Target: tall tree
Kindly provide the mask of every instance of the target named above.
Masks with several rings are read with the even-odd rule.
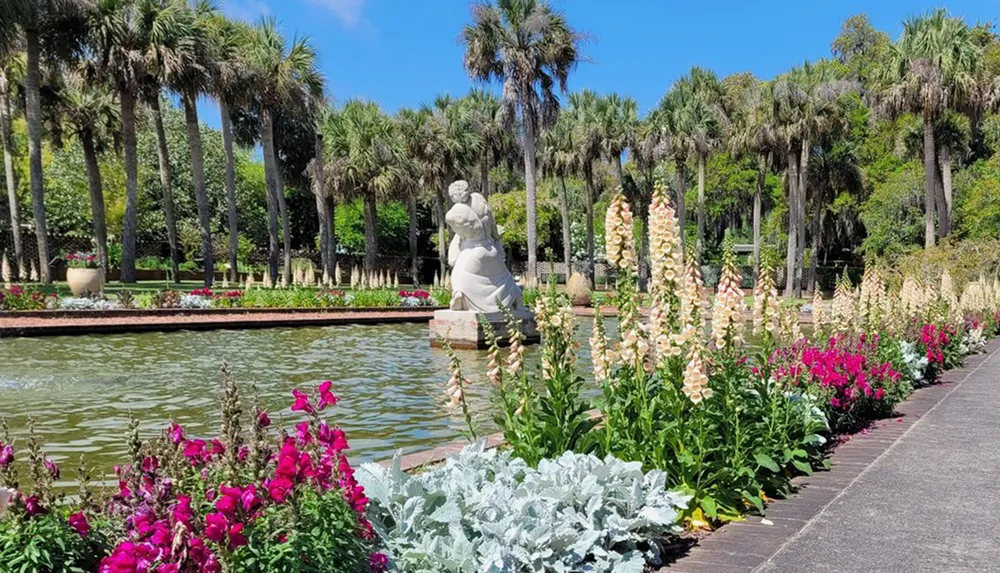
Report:
[[[228,255],[230,280],[238,280],[238,256],[239,242],[238,219],[235,183],[235,170],[234,137],[232,123],[232,114],[235,109],[248,105],[251,100],[252,87],[248,81],[247,64],[244,54],[249,32],[245,25],[221,16],[217,16],[210,20],[210,36],[213,65],[210,69],[212,76],[209,87],[219,106],[221,128],[226,165],[225,170],[225,183],[227,206],[228,244]]]
[[[503,104],[501,99],[492,93],[482,89],[473,89],[463,101],[468,106],[470,118],[478,136],[479,144],[479,181],[480,191],[485,197],[489,197],[489,172],[494,163],[498,161],[508,146],[509,132],[503,118]]]
[[[561,217],[563,252],[563,260],[565,265],[567,282],[572,273],[571,222],[569,194],[566,183],[566,178],[574,173],[579,165],[576,146],[574,145],[572,115],[563,113],[555,124],[542,133],[541,159],[543,168],[548,176],[557,178],[559,185],[559,205]]]
[[[614,165],[617,183],[621,187],[624,183],[622,160],[622,156],[625,150],[632,146],[638,121],[636,101],[630,97],[623,97],[615,93],[611,93],[598,99],[596,112],[600,126],[602,152],[606,159]]]
[[[212,79],[216,75],[211,71],[215,67],[211,26],[219,15],[207,0],[198,0],[193,8],[184,10],[181,17],[189,22],[183,29],[186,37],[181,40],[189,49],[183,52],[183,59],[166,78],[171,88],[180,95],[185,118],[193,187],[196,203],[198,225],[201,237],[205,286],[211,286],[214,280],[214,257],[211,230],[211,214],[205,180],[204,157],[197,106],[198,97],[207,92]]]
[[[141,81],[141,96],[151,112],[157,145],[158,169],[160,181],[161,201],[164,214],[172,276],[177,280],[181,255],[179,247],[175,203],[173,191],[173,178],[166,132],[164,125],[161,99],[163,86],[194,59],[191,29],[193,21],[188,12],[186,0],[151,0],[135,4],[138,11],[137,21],[141,23],[138,31],[144,35],[142,42],[136,42],[140,55],[146,62],[144,69],[145,74]]]
[[[910,112],[921,115],[923,119],[923,145],[925,222],[924,247],[932,247],[935,243],[935,194],[938,149],[933,126],[943,112],[961,105],[975,96],[979,69],[983,64],[980,47],[976,43],[969,28],[961,19],[951,17],[942,9],[925,15],[911,18],[904,22],[904,29],[899,39],[890,46],[887,56],[874,75],[874,86],[880,109],[890,116]]]
[[[283,274],[287,281],[291,279],[291,230],[281,177],[279,159],[274,142],[274,114],[281,108],[292,113],[308,109],[310,102],[322,96],[322,78],[317,70],[316,51],[307,39],[297,38],[288,46],[278,30],[274,18],[264,18],[250,33],[247,57],[255,88],[255,97],[260,109],[260,139],[264,154],[265,169],[268,185],[269,225],[270,240],[269,251],[269,271],[274,281],[278,278],[278,214],[282,219],[284,251],[283,264]]]
[[[19,60],[16,55],[13,30],[9,30],[4,36],[0,36],[0,145],[2,145],[4,158],[4,174],[13,239],[13,270],[15,278],[27,275],[21,234],[21,225],[16,176],[14,169],[16,154],[13,141],[12,128],[12,83],[11,78]]]
[[[418,199],[428,185],[433,186],[438,180],[434,173],[434,143],[430,125],[431,113],[429,109],[413,109],[405,108],[398,111],[396,116],[397,128],[402,141],[403,149],[407,165],[404,191],[408,217],[408,244],[410,255],[410,272],[414,285],[419,284],[418,236],[417,219]]]
[[[579,173],[583,176],[585,185],[585,217],[587,274],[593,287],[595,284],[594,207],[596,193],[594,175],[594,163],[601,157],[601,129],[597,114],[598,96],[590,90],[569,94],[569,108],[562,113],[571,123],[573,147]]]
[[[727,94],[732,98],[728,147],[733,153],[750,155],[756,159],[757,173],[752,215],[753,239],[753,275],[755,280],[759,273],[760,264],[762,203],[766,184],[766,176],[770,172],[775,152],[779,151],[771,116],[772,106],[769,100],[770,90],[767,84],[750,76],[748,85],[742,85],[736,80],[727,85]]]
[[[157,25],[158,20],[147,20],[149,12],[144,10],[149,6],[129,0],[98,0],[88,26],[90,33],[90,45],[96,56],[95,77],[104,78],[111,83],[118,96],[121,112],[120,117],[125,176],[125,214],[122,239],[121,283],[136,283],[136,256],[138,205],[138,164],[136,130],[137,101],[148,86],[148,76],[155,68],[149,57],[150,46],[156,44],[159,34],[164,28]]]
[[[44,179],[42,171],[42,149],[41,70],[43,57],[47,55],[57,59],[67,58],[79,52],[84,38],[83,27],[91,2],[87,0],[7,0],[3,15],[8,19],[6,27],[16,21],[23,33],[26,56],[25,77],[25,115],[27,125],[30,187],[39,261],[39,278],[44,283],[51,283],[50,256],[47,234],[46,209],[44,195]]]
[[[563,15],[555,11],[543,0],[497,0],[497,2],[475,4],[472,9],[472,22],[463,29],[465,48],[464,65],[470,76],[481,81],[497,80],[504,84],[503,99],[507,121],[512,123],[516,112],[520,112],[524,155],[526,194],[528,270],[529,276],[537,276],[537,219],[536,142],[541,130],[556,120],[559,104],[555,89],[565,91],[569,74],[578,60],[578,35],[568,25]]]
[[[679,82],[674,84],[661,100],[658,109],[658,121],[662,130],[667,151],[674,161],[675,189],[675,200],[682,251],[685,252],[686,206],[685,202],[687,186],[686,178],[687,170],[687,160],[696,153],[690,135],[694,121],[691,110],[694,105],[695,94],[690,84],[685,82]]]
[[[698,210],[697,215],[696,256],[700,259],[704,251],[704,237],[706,221],[705,208],[705,190],[706,166],[709,156],[722,144],[724,117],[722,109],[722,88],[713,72],[699,67],[695,67],[678,83],[689,86],[691,97],[687,99],[686,121],[684,134],[688,140],[688,145],[693,151],[697,159],[698,185]]]
[[[442,278],[446,272],[448,240],[445,220],[446,190],[449,185],[469,169],[474,163],[480,144],[467,107],[460,102],[446,95],[436,97],[432,104],[422,106],[423,110],[430,115],[430,129],[431,137],[430,146],[431,160],[438,184],[434,194],[435,208],[435,216],[438,228],[438,243],[440,270]]]
[[[333,185],[348,197],[360,197],[364,206],[365,248],[365,268],[370,272],[377,269],[378,246],[377,204],[379,200],[384,199],[403,178],[401,141],[396,132],[396,124],[374,103],[356,99],[346,102],[343,108],[330,114],[324,128],[324,137],[330,157],[328,172],[333,179]]]
[[[101,84],[89,83],[83,75],[71,72],[67,75],[58,92],[59,102],[57,113],[63,119],[82,147],[87,174],[94,236],[101,267],[106,273],[109,267],[107,231],[103,185],[98,159],[99,154],[111,147],[113,135],[118,129],[118,109],[112,92]]]

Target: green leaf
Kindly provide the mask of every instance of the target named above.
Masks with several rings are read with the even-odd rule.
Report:
[[[705,514],[709,517],[713,519],[717,517],[717,513],[718,509],[716,503],[713,498],[709,497],[701,499],[701,506]]]
[[[760,466],[765,468],[775,473],[780,472],[780,468],[776,462],[769,456],[763,453],[759,452],[755,454],[755,459]]]
[[[798,460],[793,460],[792,463],[795,468],[807,475],[812,475],[813,471],[812,467],[808,463]]]

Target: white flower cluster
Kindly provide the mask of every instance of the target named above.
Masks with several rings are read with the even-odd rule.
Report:
[[[845,278],[839,281],[836,287],[832,303],[831,314],[831,319],[834,329],[839,332],[853,332],[856,322],[855,309],[855,295],[849,281]]]
[[[591,354],[593,366],[594,380],[596,384],[600,385],[609,378],[611,366],[615,358],[613,351],[609,347],[604,327],[604,320],[600,313],[600,308],[595,308],[594,315],[592,333],[589,340],[591,348]]]
[[[745,307],[741,285],[742,277],[736,264],[735,257],[732,253],[726,253],[721,276],[716,295],[712,319],[712,334],[716,349],[722,349],[728,347],[737,348],[742,345],[745,326],[743,314]]]
[[[675,333],[671,332],[675,326],[679,305],[670,301],[678,301],[676,295],[684,270],[675,211],[670,205],[665,186],[661,181],[657,181],[649,210],[649,241],[651,274],[650,291],[651,296],[650,329],[654,354],[658,360],[681,354],[682,348]]]
[[[606,258],[611,265],[623,271],[634,273],[637,267],[633,230],[633,219],[631,210],[620,188],[612,199],[606,214],[605,224]]]
[[[205,309],[213,307],[213,302],[211,298],[205,296],[186,294],[180,299],[179,306],[180,308],[189,309]]]
[[[115,302],[99,298],[81,297],[68,297],[59,299],[58,304],[60,309],[71,310],[111,310],[118,309],[119,305]]]
[[[769,265],[764,265],[760,271],[757,283],[754,290],[753,325],[753,334],[758,337],[773,337],[777,330],[779,319],[778,296],[773,270]]]

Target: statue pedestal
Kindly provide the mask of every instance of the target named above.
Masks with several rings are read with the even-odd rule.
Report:
[[[430,345],[436,347],[442,346],[441,339],[447,339],[453,348],[462,349],[483,349],[488,347],[485,335],[485,325],[478,320],[480,313],[473,311],[449,310],[437,310],[430,322]],[[515,317],[520,320],[521,331],[525,336],[525,344],[539,343],[540,339],[533,312],[523,309],[514,313]],[[499,338],[502,345],[506,345],[508,341],[508,331],[506,322],[501,312],[482,314]]]

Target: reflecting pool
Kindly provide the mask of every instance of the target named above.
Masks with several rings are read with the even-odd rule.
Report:
[[[225,362],[240,382],[255,382],[274,423],[290,427],[302,418],[289,410],[292,388],[312,389],[321,380],[331,379],[341,402],[327,413],[328,419],[346,429],[355,462],[387,458],[399,449],[408,452],[456,440],[465,424],[459,409],[446,408],[443,390],[447,377],[448,358],[443,350],[429,348],[427,325],[403,324],[260,329],[239,331],[181,332],[0,339],[0,415],[7,418],[13,435],[21,439],[29,415],[51,458],[71,468],[83,453],[89,464],[104,475],[125,458],[124,431],[129,410],[140,420],[143,437],[155,436],[171,419],[182,425],[190,436],[212,437],[218,434],[217,402],[221,363]],[[490,401],[493,389],[485,379],[486,352],[459,351],[465,375],[474,381],[469,394],[482,431],[494,431]],[[590,320],[582,320],[577,328],[579,373],[590,376],[589,344]],[[528,368],[535,368],[538,353],[528,347]],[[244,408],[249,406],[249,391],[245,385]]]

